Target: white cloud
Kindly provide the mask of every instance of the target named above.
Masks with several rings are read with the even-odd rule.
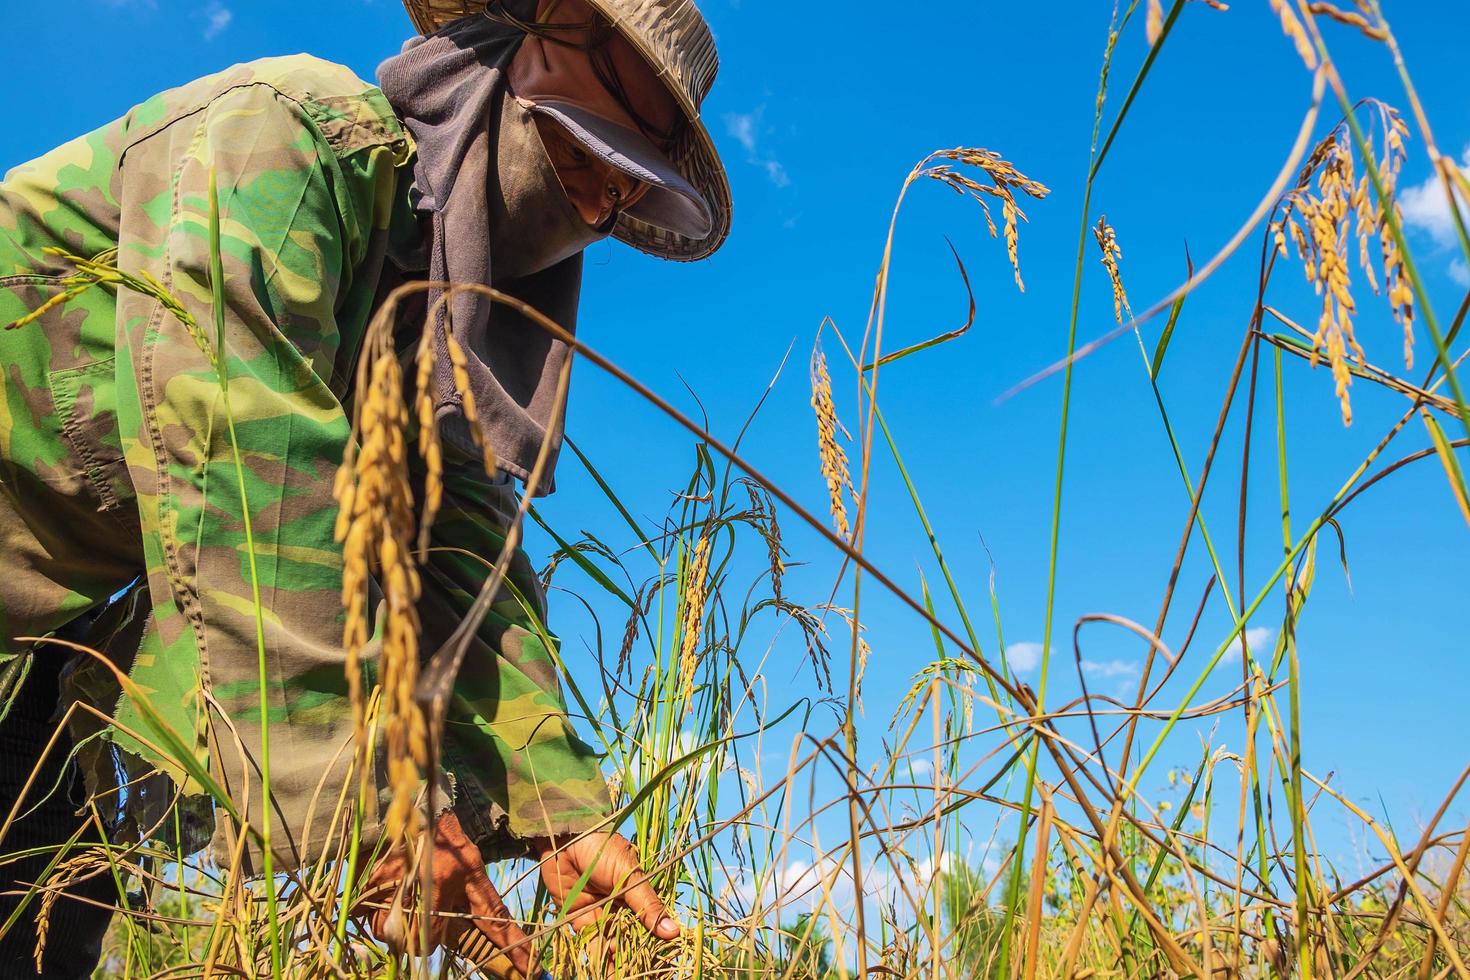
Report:
[[[728,113],[723,116],[728,134],[738,142],[746,152],[747,162],[763,170],[771,182],[778,187],[790,186],[790,178],[783,164],[771,153],[760,146],[761,121],[766,107],[762,105],[747,113]]]
[[[1456,241],[1457,235],[1443,183],[1438,175],[1433,175],[1420,184],[1407,187],[1400,192],[1399,199],[1406,223],[1427,232],[1436,243],[1445,246],[1451,245]],[[1462,153],[1460,164],[1462,169],[1470,169],[1470,145]],[[1460,198],[1463,216],[1465,203],[1462,194]]]
[[[743,867],[732,868],[721,891],[727,899],[736,899],[744,911],[759,904],[767,915],[774,906],[792,913],[819,912],[835,913],[841,919],[855,908],[855,891],[850,864],[829,853],[814,861],[792,856],[781,868],[758,875]],[[875,856],[867,862],[864,871],[864,892],[870,903],[875,901],[906,908],[905,886],[913,895],[929,885],[935,876],[936,864],[932,855],[926,855],[911,864],[900,857]],[[951,872],[967,859],[946,850],[936,865],[941,872]],[[998,863],[988,855],[982,863],[982,872],[988,876],[994,873]]]
[[[1027,641],[1008,644],[1005,651],[1008,664],[1013,672],[1020,673],[1033,671],[1039,666],[1043,647],[1040,643]]]
[[[230,24],[233,18],[233,12],[217,0],[213,0],[204,9],[206,24],[203,31],[203,39],[209,41],[219,36]]]
[[[1251,650],[1253,659],[1259,660],[1264,656],[1269,657],[1273,649],[1272,645],[1277,631],[1270,627],[1250,627],[1245,632],[1245,638]],[[1239,663],[1243,655],[1241,639],[1237,636],[1222,656],[1222,663]]]
[[[1139,670],[1138,665],[1130,661],[1118,660],[1096,661],[1084,659],[1082,663],[1083,671],[1090,677],[1102,679],[1126,679],[1136,677]]]
[[[763,112],[763,107],[749,113],[727,113],[724,117],[728,133],[740,143],[747,152],[753,154],[756,149],[756,127]]]
[[[733,868],[724,890],[732,898],[737,898],[743,910],[756,906],[795,906],[795,912],[811,912],[829,908],[824,896],[831,895],[831,906],[844,911],[852,909],[853,892],[850,874],[845,866],[839,866],[828,858],[820,870],[809,861],[795,857],[773,872],[768,869],[760,875],[747,868]]]
[[[1458,234],[1443,182],[1436,173],[1419,184],[1403,188],[1399,193],[1399,201],[1407,226],[1423,231],[1440,249],[1448,249],[1457,244]],[[1463,258],[1456,257],[1449,262],[1448,272],[1450,279],[1461,285],[1470,285],[1470,271]],[[1470,219],[1470,209],[1461,190],[1457,187],[1455,191],[1462,217]],[[1459,166],[1463,170],[1470,170],[1470,145],[1463,150]]]

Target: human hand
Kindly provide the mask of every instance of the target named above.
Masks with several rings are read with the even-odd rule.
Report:
[[[472,944],[482,950],[486,943],[471,935],[477,930],[517,973],[498,969],[507,976],[531,976],[532,961],[529,938],[511,916],[502,899],[489,880],[478,848],[464,833],[455,814],[446,811],[436,822],[432,841],[431,890],[428,907],[436,912],[469,913],[473,919],[432,915],[429,922],[428,953],[442,944],[459,950]],[[416,911],[419,904],[405,898],[413,894],[419,872],[418,864],[410,860],[401,846],[386,854],[370,874],[358,908],[366,911],[369,903],[376,903],[367,920],[372,933],[396,954],[417,953],[421,937]],[[497,971],[496,963],[479,962],[480,967]]]
[[[630,908],[651,935],[669,942],[680,935],[681,928],[654,891],[631,843],[621,835],[604,832],[558,839],[544,838],[535,842],[541,854],[541,874],[548,891],[575,929],[581,930],[602,920],[614,904]],[[580,892],[569,901],[568,897],[585,874],[587,879]]]

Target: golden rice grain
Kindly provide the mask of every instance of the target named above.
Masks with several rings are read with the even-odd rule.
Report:
[[[684,609],[679,667],[680,698],[686,713],[690,710],[705,606],[708,595],[708,575],[710,555],[710,534],[706,532],[699,537],[689,564],[683,598]]]
[[[622,807],[624,795],[623,790],[623,771],[616,769],[606,776],[607,789],[613,812],[617,812]]]
[[[1099,220],[1093,231],[1102,253],[1100,260],[1108,274],[1113,294],[1116,321],[1121,325],[1123,321],[1123,311],[1128,308],[1131,318],[1131,309],[1121,280],[1119,262],[1122,253],[1113,228],[1107,224],[1105,214]]]
[[[1403,331],[1405,368],[1413,368],[1413,348],[1414,292],[1407,279],[1404,257],[1394,239],[1385,208],[1381,202],[1375,214],[1388,299],[1392,313]],[[1402,215],[1396,196],[1397,180],[1407,153],[1405,143],[1409,134],[1408,126],[1396,110],[1376,101],[1373,105],[1379,110],[1384,137],[1385,151],[1379,166],[1381,178],[1389,197],[1389,203],[1396,223],[1403,227]],[[1447,159],[1441,159],[1441,164],[1453,174],[1455,165]]]
[[[851,530],[845,505],[844,492],[851,493],[852,489],[846,454],[838,440],[838,431],[846,433],[837,417],[831,391],[831,381],[824,353],[819,342],[814,348],[811,363],[812,406],[815,412],[818,428],[820,465],[829,493],[829,507],[838,533],[845,539],[849,537]]]
[[[1373,24],[1361,13],[1343,10],[1328,2],[1316,1],[1308,4],[1308,9],[1312,14],[1325,16],[1345,25],[1355,27],[1371,39],[1382,41],[1387,39],[1388,35],[1386,29],[1378,25]]]
[[[925,177],[945,183],[958,193],[973,198],[981,207],[990,235],[996,238],[997,230],[986,198],[1000,199],[1007,252],[1018,288],[1025,290],[1019,267],[1018,250],[1019,233],[1018,222],[1028,220],[1015,201],[1016,190],[1039,201],[1051,193],[1046,186],[1025,176],[997,153],[979,148],[955,148],[934,153],[919,165],[909,178]],[[991,180],[990,185],[978,182],[947,164],[930,165],[934,159],[949,160],[962,165],[977,168]]]
[[[427,733],[424,719],[413,697],[419,662],[419,624],[416,605],[421,584],[413,552],[416,527],[413,496],[409,479],[408,436],[410,421],[401,368],[392,340],[392,317],[381,317],[370,326],[359,370],[353,440],[349,445],[334,485],[339,507],[336,534],[344,549],[343,601],[347,614],[343,632],[346,666],[360,764],[365,766],[368,752],[366,714],[368,698],[362,683],[361,653],[369,638],[368,588],[374,578],[382,591],[383,610],[379,676],[384,708],[385,765],[392,793],[385,825],[390,841],[417,832],[420,820],[414,802],[418,794],[421,767],[427,759]],[[417,407],[421,418],[425,409],[421,399]]]
[[[1299,55],[1308,69],[1313,71],[1317,66],[1317,56],[1307,32],[1291,7],[1290,0],[1270,0],[1272,10],[1278,14],[1283,31],[1295,45]]]
[[[1370,253],[1369,240],[1379,241],[1377,260],[1381,264],[1392,315],[1404,330],[1405,359],[1412,366],[1414,298],[1405,278],[1403,258],[1396,246],[1388,220],[1389,207],[1396,217],[1400,212],[1393,196],[1405,154],[1407,129],[1399,115],[1384,103],[1368,102],[1367,108],[1378,111],[1384,148],[1381,160],[1371,161],[1374,148],[1371,140],[1366,145],[1370,161],[1374,163],[1386,197],[1375,202],[1367,176],[1356,177],[1354,157],[1345,123],[1317,145],[1302,172],[1297,188],[1286,196],[1283,218],[1272,227],[1278,252],[1285,254],[1288,235],[1301,259],[1306,277],[1322,299],[1311,362],[1315,366],[1321,353],[1325,353],[1334,378],[1344,424],[1351,424],[1349,357],[1365,364],[1365,354],[1354,332],[1355,310],[1347,254],[1356,224],[1358,262],[1370,286],[1377,293],[1376,258]],[[1316,193],[1312,193],[1311,178],[1316,175]]]
[[[111,872],[113,861],[102,848],[90,848],[59,864],[46,881],[35,919],[36,937],[34,960],[38,974],[43,973],[44,956],[48,942],[53,908],[67,887],[80,880]],[[122,869],[132,870],[132,865],[119,861]]]
[[[1314,341],[1313,366],[1317,363],[1318,351],[1326,350],[1345,424],[1351,424],[1351,406],[1347,391],[1352,379],[1346,362],[1349,345],[1361,361],[1362,351],[1353,334],[1354,305],[1350,290],[1350,277],[1346,254],[1353,212],[1351,200],[1355,184],[1352,155],[1336,131],[1318,145],[1307,167],[1317,166],[1317,195],[1311,193],[1309,183],[1311,169],[1304,171],[1302,184],[1289,197],[1289,209],[1286,223],[1304,266],[1304,274],[1323,300]],[[1278,248],[1283,244],[1278,228]],[[1300,215],[1302,226],[1297,223],[1295,215]]]
[[[497,467],[496,458],[492,448],[487,441],[479,424],[476,403],[469,379],[467,358],[461,346],[449,330],[444,334],[451,363],[455,387],[462,401],[463,413],[468,423],[472,438],[483,455],[483,466],[487,475],[494,475]]]
[[[1161,0],[1149,0],[1147,9],[1146,24],[1146,36],[1149,46],[1156,44],[1162,31],[1164,15]]]
[[[435,417],[436,408],[433,395],[432,380],[435,357],[435,330],[425,329],[420,338],[415,357],[415,410],[419,451],[425,463],[424,499],[419,527],[418,548],[421,554],[426,552],[433,523],[442,504],[443,484],[443,461],[442,448]]]
[[[780,528],[775,510],[775,505],[768,492],[763,490],[753,483],[747,482],[745,486],[751,505],[752,525],[762,537],[767,547],[773,595],[777,600],[781,600],[785,564],[782,556],[783,550]]]

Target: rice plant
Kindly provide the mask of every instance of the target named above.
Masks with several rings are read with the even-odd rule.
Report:
[[[1296,638],[1319,576],[1339,561],[1342,514],[1409,466],[1438,466],[1469,526],[1470,506],[1462,465],[1470,418],[1459,377],[1469,293],[1448,318],[1427,292],[1405,235],[1396,179],[1416,145],[1428,154],[1447,192],[1460,246],[1470,259],[1470,241],[1460,209],[1470,182],[1439,150],[1380,5],[1267,0],[1293,47],[1314,95],[1276,180],[1218,253],[1186,267],[1178,287],[1136,312],[1128,294],[1129,233],[1093,207],[1094,183],[1179,16],[1229,16],[1223,3],[1136,1],[1114,15],[1099,76],[1064,358],[1023,385],[1061,385],[1047,575],[1029,586],[1045,597],[1046,619],[1035,684],[1011,667],[998,588],[968,595],[954,566],[976,548],[941,541],[922,502],[922,488],[965,477],[955,460],[927,466],[907,457],[882,408],[883,379],[965,341],[983,303],[955,252],[970,308],[963,326],[895,350],[886,324],[895,233],[907,196],[943,183],[997,243],[991,261],[1019,290],[1026,223],[1047,208],[1048,165],[966,145],[928,154],[901,180],[865,325],[813,324],[808,379],[812,417],[790,421],[792,443],[811,455],[808,484],[777,486],[740,452],[741,437],[713,432],[545,318],[537,320],[688,435],[689,476],[666,507],[625,497],[610,469],[571,441],[568,467],[601,489],[609,522],[593,533],[560,528],[554,506],[520,508],[545,550],[542,577],[562,605],[584,610],[582,644],[597,668],[564,673],[581,732],[600,750],[619,825],[688,929],[673,945],[653,941],[625,911],[580,934],[565,928],[525,862],[498,866],[498,880],[552,976],[857,978],[1312,977],[1470,977],[1470,829],[1449,824],[1470,765],[1412,834],[1388,825],[1302,762],[1302,679]],[[261,879],[178,852],[166,834],[57,852],[22,912],[45,926],[61,889],[89,876],[115,880],[119,910],[100,976],[119,977],[471,975],[485,966],[446,952],[417,960],[390,956],[363,927],[363,854]],[[350,570],[342,601],[352,611],[377,579],[393,608],[383,666],[353,674],[363,768],[383,728],[396,791],[390,836],[410,841],[423,827],[414,792],[433,753],[434,718],[414,695],[421,660],[413,613],[420,532],[437,508],[433,476],[417,497],[403,466],[414,451],[437,473],[432,411],[407,403],[388,311],[369,340],[360,373],[353,443],[337,486]],[[1179,529],[1179,545],[1152,623],[1101,612],[1073,622],[1071,651],[1052,647],[1074,377],[1091,353],[1112,342],[1137,343],[1144,369],[1112,380],[1148,393],[1178,476],[1176,508],[1155,518]],[[1191,293],[1228,261],[1255,269],[1257,285],[1210,439],[1192,444],[1177,429],[1164,388],[1171,339],[1192,312]],[[1306,390],[1381,437],[1323,500],[1293,490],[1287,390]],[[866,547],[874,482],[895,476],[912,511],[903,515],[924,558],[919,569],[883,567]],[[1398,66],[1403,106],[1351,97],[1331,53],[1345,30],[1364,35]],[[872,641],[863,623],[877,593],[909,614],[910,684],[900,691],[864,688],[868,665],[898,653]],[[1131,698],[1089,689],[1082,644],[1102,630],[1135,644],[1144,665]],[[1362,873],[1334,866],[1313,826],[1347,816],[1386,858]],[[1120,100],[1109,79],[1117,39],[1141,29],[1152,48]],[[160,720],[141,736],[176,751],[179,763],[229,813],[233,802]],[[71,288],[153,289],[101,263],[76,259]],[[1402,357],[1374,349],[1356,327],[1375,304],[1402,335]],[[1248,511],[1244,486],[1251,467],[1273,471],[1280,501]],[[1372,385],[1404,400],[1394,419],[1354,410],[1354,395]],[[1238,527],[1211,525],[1205,491],[1240,496]],[[1281,547],[1267,562],[1245,552],[1246,527],[1264,523]],[[1214,719],[1244,734],[1194,744],[1191,732]],[[1111,316],[1114,330],[1083,341],[1083,309]],[[1304,274],[1315,295],[1302,309],[1277,280]],[[1074,672],[1081,695],[1061,701],[1058,672]],[[1222,634],[1201,627],[1208,609],[1231,624]],[[1186,555],[1203,556],[1207,578],[1190,577]],[[1239,656],[1239,675],[1220,693],[1224,666]],[[431,371],[429,343],[419,347],[416,371]]]

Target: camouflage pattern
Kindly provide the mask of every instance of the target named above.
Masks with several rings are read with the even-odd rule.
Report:
[[[207,182],[217,172],[225,278],[224,348],[265,616],[275,856],[290,867],[330,851],[329,828],[341,794],[351,795],[351,724],[341,652],[341,549],[333,540],[332,478],[351,432],[346,412],[354,358],[373,306],[390,236],[414,233],[406,192],[413,146],[380,92],[340,67],[299,55],[238,66],[153,98],[116,122],[11,171],[0,185],[0,325],[15,320],[54,297],[71,267],[41,250],[50,245],[84,257],[112,256],[123,271],[153,276],[204,325],[211,325]],[[135,292],[93,288],[0,339],[0,674],[29,656],[66,656],[56,646],[29,647],[15,638],[50,634],[127,589],[129,597],[107,613],[98,642],[238,803],[248,798],[252,826],[260,811],[257,649],[241,501],[217,376],[195,341],[155,300]],[[525,555],[519,554],[505,597],[495,605],[458,686],[444,751],[460,814],[495,854],[519,850],[516,838],[585,829],[607,813],[608,801],[594,753],[573,734],[559,687],[554,642],[541,625],[545,602]],[[434,543],[468,551],[436,552],[425,572],[424,648],[431,652],[467,609],[501,543],[514,492],[463,465],[452,473]],[[116,720],[102,731],[130,774],[157,767],[195,794],[200,792],[158,746],[138,708],[94,665],[75,672],[70,688]],[[92,768],[93,793],[109,791],[110,764]],[[168,797],[140,790],[126,795],[129,808]],[[145,829],[157,816],[133,814]]]

